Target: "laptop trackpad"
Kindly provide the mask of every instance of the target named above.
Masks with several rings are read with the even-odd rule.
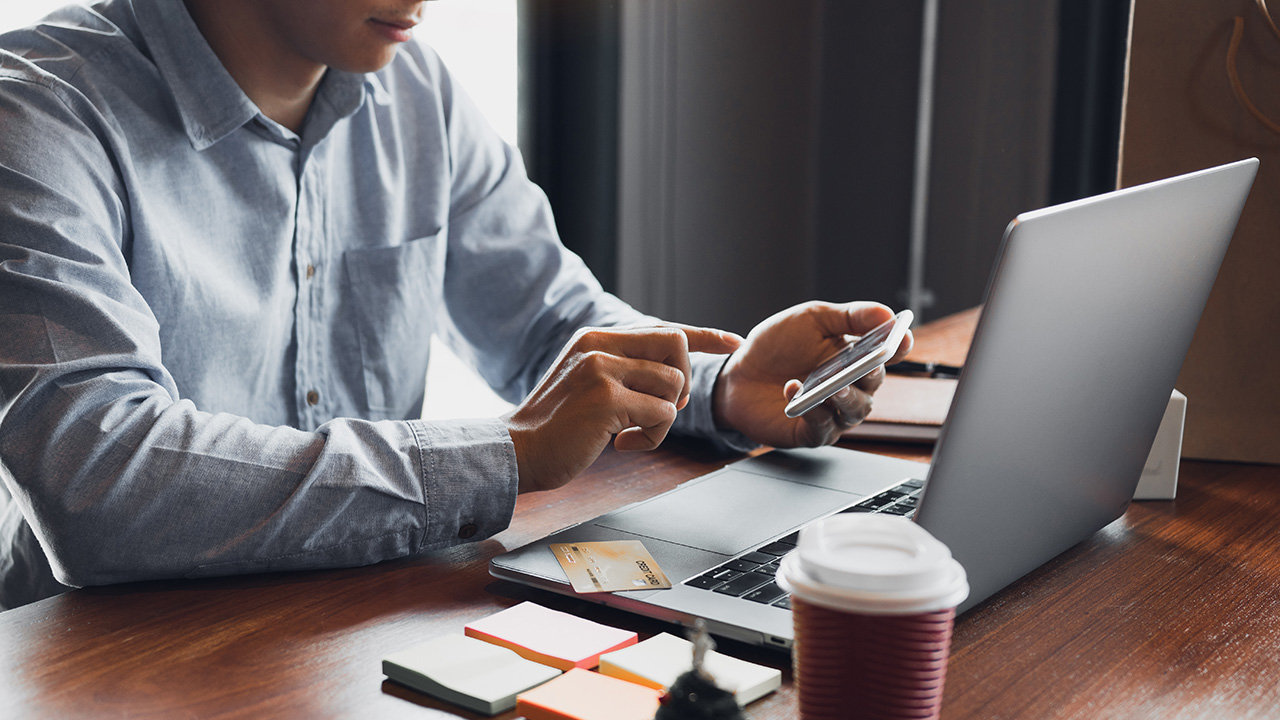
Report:
[[[598,518],[593,524],[613,529],[727,555],[735,555],[747,549],[784,534],[820,516],[834,511],[856,500],[859,495],[728,469],[698,482],[692,483],[636,506]]]

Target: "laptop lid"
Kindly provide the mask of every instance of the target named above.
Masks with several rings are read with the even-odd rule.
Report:
[[[1256,172],[1258,160],[1247,160],[1020,215],[1008,228],[987,289],[984,307],[946,423],[941,433],[915,520],[946,544],[968,572],[972,595],[960,609],[970,607],[1120,517],[1128,506]]]

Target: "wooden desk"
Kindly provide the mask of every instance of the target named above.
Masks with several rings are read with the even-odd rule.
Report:
[[[379,669],[383,655],[447,632],[459,632],[465,623],[527,599],[649,634],[670,628],[654,621],[493,580],[487,573],[488,559],[563,527],[674,486],[723,462],[687,446],[644,454],[607,453],[582,477],[561,490],[521,498],[511,527],[493,539],[423,557],[357,569],[149,583],[80,590],[0,614],[0,717],[326,717],[429,718],[475,716],[385,681]],[[1276,717],[1280,695],[1280,467],[1183,462],[1178,501],[1136,503],[1120,520],[963,616],[957,624],[944,708],[944,718],[1058,717],[1197,718]],[[749,718],[793,718],[796,698],[787,671],[782,690],[748,707]],[[724,642],[722,651],[786,669],[790,659],[776,652]],[[923,453],[908,447],[865,447],[917,459]]]

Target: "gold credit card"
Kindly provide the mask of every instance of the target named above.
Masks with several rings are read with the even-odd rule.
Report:
[[[671,588],[671,583],[640,541],[627,540],[550,544],[551,548],[575,591],[579,593],[591,593]]]

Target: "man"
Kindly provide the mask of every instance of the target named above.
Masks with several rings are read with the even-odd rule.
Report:
[[[517,493],[559,487],[584,470],[611,440],[619,450],[653,449],[673,427],[734,448],[825,444],[866,415],[879,373],[796,421],[782,415],[801,378],[849,334],[859,334],[891,316],[883,305],[810,303],[769,318],[744,339],[716,330],[659,323],[603,292],[579,260],[559,244],[545,198],[527,179],[517,154],[492,132],[431,51],[409,41],[423,3],[395,0],[110,0],[62,11],[0,43],[0,225],[0,478],[0,607],[12,607],[76,586],[145,579],[364,564],[492,535],[507,526]],[[418,420],[431,334],[439,333],[517,408],[503,418],[429,423]]]

